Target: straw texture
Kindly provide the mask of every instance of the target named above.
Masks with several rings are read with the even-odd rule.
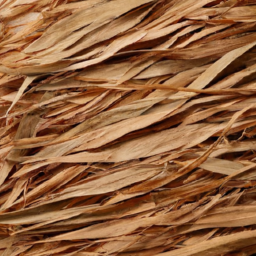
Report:
[[[248,256],[256,252],[256,81],[256,0],[125,0],[1,0],[0,8],[0,255],[5,256],[152,256]]]

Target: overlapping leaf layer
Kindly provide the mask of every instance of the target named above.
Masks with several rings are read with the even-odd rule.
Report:
[[[7,256],[74,256],[186,256],[251,255],[256,252],[256,78],[256,0],[82,0],[1,0],[0,5],[0,206],[0,255]]]

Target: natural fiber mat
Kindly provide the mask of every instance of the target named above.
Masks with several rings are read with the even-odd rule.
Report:
[[[152,256],[222,256],[232,255],[243,256],[256,254],[256,28],[256,0],[251,0],[0,0],[0,256]]]

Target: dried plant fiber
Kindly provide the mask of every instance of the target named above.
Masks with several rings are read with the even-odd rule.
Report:
[[[247,256],[256,254],[256,0],[20,0],[0,0],[0,256],[237,256]]]

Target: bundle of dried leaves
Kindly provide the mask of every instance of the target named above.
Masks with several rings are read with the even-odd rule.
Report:
[[[252,255],[256,250],[256,138],[256,0],[250,0],[82,0],[1,0],[0,5],[0,203],[0,255],[7,256],[23,255],[30,256],[58,255],[97,256],[187,256]]]

